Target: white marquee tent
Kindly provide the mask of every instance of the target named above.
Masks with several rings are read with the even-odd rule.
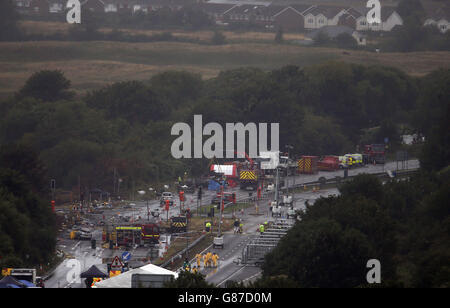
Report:
[[[177,273],[152,264],[148,264],[148,265],[125,272],[117,276],[107,279],[101,281],[96,283],[95,284],[94,288],[131,288],[131,280],[133,274],[143,274],[166,275],[172,275],[175,279],[179,276]]]

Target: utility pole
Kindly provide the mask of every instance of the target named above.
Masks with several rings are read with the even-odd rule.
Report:
[[[116,194],[116,169],[114,166],[113,173],[113,193],[115,197]]]
[[[221,190],[220,207],[220,217],[219,221],[218,236],[219,238],[221,235],[221,230],[222,214],[223,197],[224,191],[223,186],[224,182],[224,178],[222,178],[221,185]]]
[[[79,187],[78,192],[79,192],[78,201],[79,202],[81,203],[81,179],[79,174],[78,176],[78,189]]]
[[[278,198],[279,192],[278,194],[279,186],[279,169],[277,166],[276,171],[276,176],[275,193],[275,198],[276,204],[278,207]]]
[[[147,206],[147,221],[149,222],[150,221],[149,218],[150,213],[149,212],[149,202],[147,197],[146,208]]]

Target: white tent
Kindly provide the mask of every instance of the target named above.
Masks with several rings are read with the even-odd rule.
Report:
[[[148,264],[148,265],[125,272],[117,276],[107,279],[101,281],[96,283],[95,284],[94,288],[131,288],[131,280],[133,274],[144,274],[167,275],[172,275],[175,279],[179,276],[177,273],[152,264]]]

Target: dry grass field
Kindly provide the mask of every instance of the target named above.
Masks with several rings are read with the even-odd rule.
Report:
[[[145,35],[150,36],[164,33],[165,32],[170,32],[174,37],[200,41],[201,42],[209,42],[213,35],[213,31],[194,31],[172,30],[148,30],[126,29],[119,29],[124,33],[132,35]],[[70,28],[70,25],[66,23],[57,22],[21,21],[21,27],[24,32],[28,34],[45,34],[50,35],[58,33],[67,34]],[[272,42],[275,37],[275,33],[269,32],[256,32],[252,31],[248,32],[241,32],[223,31],[223,33],[229,42]],[[305,35],[298,33],[285,33],[283,37],[287,40],[296,40],[303,39]],[[113,31],[109,28],[103,28],[99,31],[106,33]]]
[[[304,47],[291,44],[274,45],[273,39],[263,41],[270,33],[231,33],[224,33],[230,36],[228,40],[243,41],[220,45],[215,45],[175,42],[132,43],[99,41],[91,42],[44,41],[34,42],[12,42],[0,43],[0,98],[10,94],[19,89],[32,73],[44,69],[60,69],[71,80],[73,89],[80,93],[118,81],[133,80],[147,80],[156,73],[168,70],[184,70],[200,74],[206,79],[216,76],[220,71],[245,66],[258,67],[265,70],[275,69],[290,64],[304,66],[316,64],[331,60],[336,60],[367,65],[377,64],[396,67],[411,75],[422,76],[436,69],[450,67],[450,52],[377,53],[364,51],[347,51],[332,48]],[[67,25],[60,23],[40,23],[26,22],[29,28],[41,33],[43,27],[52,31],[67,31]],[[180,31],[172,35],[192,35],[207,40],[211,33],[206,31],[189,33]]]

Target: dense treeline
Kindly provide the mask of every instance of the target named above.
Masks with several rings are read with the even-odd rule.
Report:
[[[170,154],[171,141],[176,137],[170,135],[172,125],[177,122],[192,123],[194,114],[203,114],[203,123],[254,122],[280,123],[280,146],[294,144],[293,154],[339,154],[354,150],[361,142],[381,142],[388,136],[391,148],[397,147],[400,124],[424,134],[427,140],[421,159],[425,170],[436,172],[449,165],[448,101],[449,70],[440,70],[422,78],[412,78],[395,69],[376,66],[363,66],[331,62],[304,68],[289,66],[268,72],[252,68],[241,68],[220,73],[216,78],[203,81],[199,75],[176,71],[160,73],[145,81],[131,81],[116,83],[77,97],[70,87],[70,82],[61,71],[43,71],[33,74],[15,95],[1,102],[0,140],[1,148],[0,192],[2,196],[0,216],[1,240],[0,252],[3,262],[16,266],[46,262],[55,246],[55,226],[50,210],[48,189],[50,177],[56,179],[57,187],[78,192],[78,183],[83,191],[98,188],[112,192],[114,168],[122,181],[121,192],[129,192],[140,187],[174,180],[186,171],[191,177],[207,172],[208,160],[175,160]],[[302,239],[309,231],[313,236],[298,243],[300,267],[293,263],[280,273],[289,276],[288,282],[306,286],[322,285],[325,280],[328,286],[339,285],[330,275],[324,280],[305,270],[305,264],[316,261],[308,251],[324,238],[330,238],[331,243],[341,243],[323,250],[327,260],[336,254],[342,260],[351,259],[353,263],[333,269],[341,277],[346,277],[345,286],[361,285],[361,276],[349,276],[351,268],[367,257],[383,258],[386,282],[396,285],[442,285],[447,282],[429,274],[443,270],[441,248],[445,247],[446,207],[441,207],[448,193],[448,172],[440,171],[403,183],[391,183],[386,190],[369,178],[342,188],[342,196],[320,201],[305,214],[302,224],[293,229],[295,236],[288,236],[286,241]],[[274,253],[274,261],[279,256],[284,260],[283,244]],[[278,267],[266,268],[266,275],[276,275]],[[330,263],[324,261],[317,269],[323,269]],[[277,284],[283,284],[283,279],[274,278]],[[418,252],[426,247],[426,255]],[[333,211],[340,206],[343,211]]]
[[[174,160],[170,154],[171,141],[175,139],[170,133],[172,125],[177,122],[192,123],[194,114],[203,114],[203,123],[215,122],[222,123],[280,123],[280,146],[283,151],[286,144],[294,145],[294,154],[325,155],[355,151],[356,145],[368,142],[382,142],[388,136],[391,148],[398,144],[400,128],[405,126],[426,133],[427,122],[414,121],[414,110],[427,109],[428,102],[420,94],[435,91],[435,78],[445,84],[449,71],[442,71],[420,79],[411,78],[397,69],[375,66],[368,67],[334,62],[304,68],[289,66],[268,72],[252,68],[241,68],[220,73],[216,78],[203,81],[199,75],[183,72],[163,72],[146,81],[130,81],[116,83],[78,97],[70,90],[70,83],[60,71],[45,71],[34,73],[18,93],[0,105],[2,111],[0,140],[1,144],[18,143],[34,148],[48,168],[49,176],[57,180],[59,188],[78,190],[79,178],[83,189],[100,188],[111,192],[114,167],[123,180],[122,191],[146,184],[174,179],[188,171],[189,175],[196,176],[206,172],[208,162],[203,160]]]
[[[428,174],[423,173],[405,182],[389,182],[383,185],[373,176],[362,175],[340,188],[341,196],[320,199],[312,206],[308,206],[305,212],[300,215],[301,219],[271,253],[266,256],[263,281],[271,277],[284,277],[302,287],[358,287],[367,286],[366,275],[369,270],[365,265],[369,259],[378,259],[381,263],[381,285],[385,287],[450,287],[448,261],[450,256],[449,237],[449,209],[447,201],[450,195],[450,178],[449,167],[439,173]]]
[[[48,184],[46,180],[46,168],[39,159],[37,153],[27,146],[3,145],[0,151],[0,159],[1,163],[0,170],[0,267],[18,267],[44,265],[50,260],[56,245],[56,230],[54,217],[51,213],[51,209],[48,200]]]
[[[416,115],[417,123],[428,137],[421,154],[421,172],[406,181],[389,181],[383,184],[374,176],[360,175],[350,182],[341,185],[339,197],[321,198],[312,206],[307,206],[306,211],[300,214],[301,219],[273,251],[266,256],[263,282],[272,277],[277,277],[289,286],[293,280],[298,287],[358,287],[367,286],[366,275],[366,262],[371,259],[378,259],[381,263],[382,286],[411,287],[450,287],[448,260],[450,256],[450,213],[448,203],[450,195],[450,129],[450,109],[448,88],[450,81],[448,72],[439,71],[420,81],[421,88]]]

